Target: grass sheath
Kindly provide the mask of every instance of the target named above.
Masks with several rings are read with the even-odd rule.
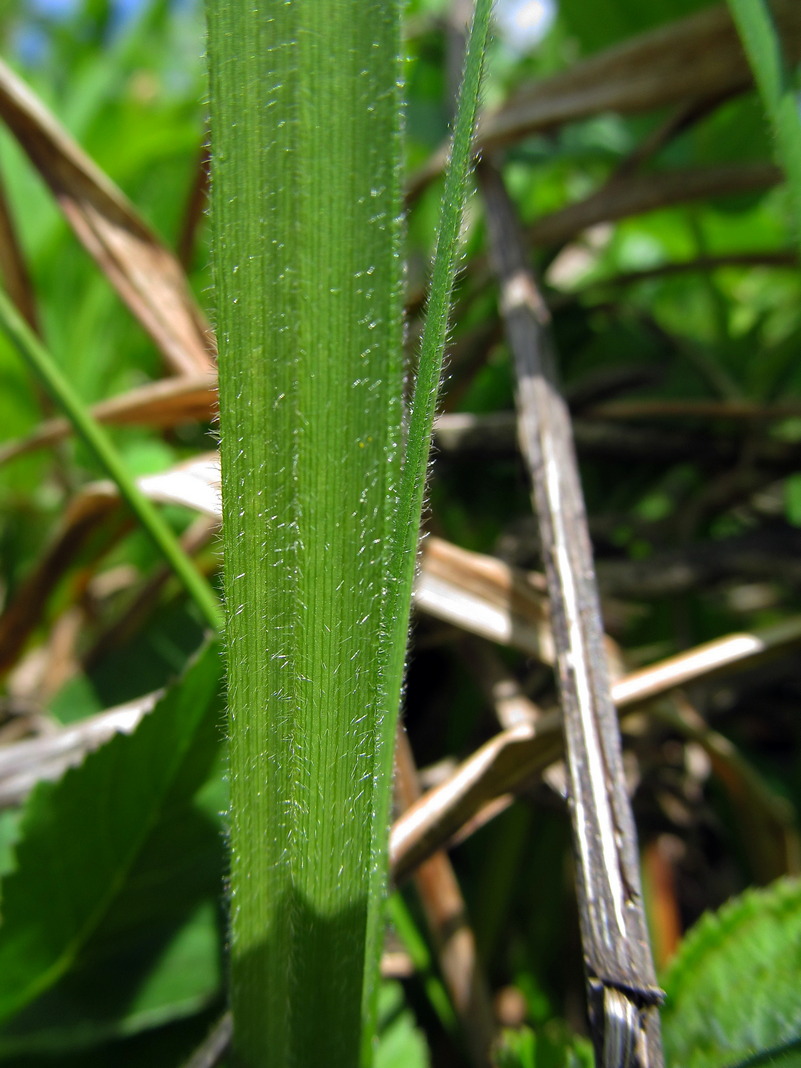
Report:
[[[211,1],[207,4],[213,158],[212,201],[220,356],[220,416],[231,755],[231,975],[235,1049],[242,1065],[355,1065],[360,1061],[368,947],[376,944],[382,904],[370,897],[375,791],[389,789],[377,776],[383,721],[396,719],[379,682],[379,648],[386,630],[388,547],[398,489],[402,386],[400,5],[373,1],[354,8],[333,0],[244,5]]]
[[[220,414],[231,753],[231,969],[235,1048],[242,1065],[370,1064],[386,869],[393,740],[401,689],[423,490],[490,4],[482,0],[457,135],[429,319],[437,317],[419,369],[405,459],[402,447],[401,81],[400,4],[383,0],[352,6],[333,0],[242,6],[208,0],[213,163],[212,200],[220,355]]]

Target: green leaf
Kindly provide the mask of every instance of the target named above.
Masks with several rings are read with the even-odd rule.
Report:
[[[373,1068],[428,1068],[430,1063],[427,1046],[422,1034],[416,1026],[413,1014],[406,1006],[402,986],[398,983],[382,983],[379,995],[379,1039]]]
[[[223,522],[231,719],[231,991],[237,1051],[243,1065],[318,1063],[354,1066],[359,1060],[366,967],[373,972],[369,926],[381,930],[381,896],[370,898],[376,789],[390,791],[390,782],[379,784],[378,751],[398,712],[378,692],[387,580],[386,560],[400,460],[402,381],[400,4],[374,0],[354,6],[331,0],[245,5],[207,2],[213,161],[212,209],[217,287]]]
[[[592,1047],[589,1041],[569,1033],[563,1022],[554,1020],[550,1025],[535,1032],[526,1027],[515,1030],[507,1029],[503,1031],[496,1055],[497,1068],[593,1068],[595,1061]]]
[[[798,90],[782,53],[781,41],[766,0],[729,0],[729,8],[740,35],[743,47],[753,70],[756,83],[775,138],[777,157],[785,172],[793,208],[796,241],[801,242],[801,114],[799,110]]]
[[[112,1029],[112,1020],[130,1013],[129,1029],[162,1021],[176,1012],[194,1011],[215,992],[219,979],[219,942],[210,940],[207,900],[216,901],[220,893],[221,859],[218,843],[219,775],[212,775],[221,750],[221,666],[218,646],[210,644],[132,735],[118,735],[56,783],[41,784],[31,796],[24,811],[16,853],[16,868],[3,883],[3,925],[0,929],[0,1019],[7,1020],[52,988],[53,1020],[58,1021],[57,1005],[78,999],[100,1031]],[[194,961],[186,978],[176,981],[172,964],[162,973],[152,974],[152,967],[169,960]],[[27,1033],[24,1019],[17,1034]]]
[[[715,913],[705,915],[684,940],[680,952],[662,981],[668,999],[663,1014],[663,1033],[667,1065],[677,1068],[743,1068],[764,1063],[788,1068],[801,1063],[801,1003],[797,994],[801,972],[801,881],[787,878],[761,890],[750,890]]]
[[[576,35],[585,51],[592,52],[691,13],[707,5],[707,0],[654,0],[646,5],[630,0],[595,0],[591,5],[582,0],[559,0],[560,17],[572,33]]]
[[[785,514],[788,522],[796,526],[801,526],[801,474],[792,474],[786,479],[784,484]]]
[[[221,947],[224,941],[220,912],[204,885],[206,899],[190,911],[198,896],[198,887],[185,887],[186,880],[177,880],[190,893],[183,905],[190,913],[183,923],[166,914],[159,914],[154,893],[147,896],[154,909],[147,917],[139,913],[124,937],[107,938],[100,932],[77,964],[56,987],[39,998],[0,1031],[0,1062],[23,1055],[59,1054],[87,1050],[112,1040],[133,1035],[197,1013],[219,997],[222,985]],[[169,897],[174,886],[165,870],[165,878],[157,884]],[[216,860],[222,859],[218,848]]]

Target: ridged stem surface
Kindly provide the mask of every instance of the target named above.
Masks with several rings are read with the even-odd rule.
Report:
[[[392,787],[378,775],[398,705],[388,708],[378,649],[385,633],[389,543],[398,481],[402,383],[399,3],[325,0],[241,4],[208,0],[213,166],[213,215],[220,350],[220,405],[231,749],[231,972],[236,1054],[248,1068],[318,1064],[352,1068],[361,1058],[365,976],[372,972],[383,900],[370,892],[375,850],[375,815],[387,807],[373,796]]]

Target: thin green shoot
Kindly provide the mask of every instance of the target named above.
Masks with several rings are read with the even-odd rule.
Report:
[[[140,490],[106,431],[94,418],[57,365],[49,352],[24,320],[6,294],[0,289],[0,328],[25,362],[47,390],[111,480],[115,483],[121,495],[200,611],[207,624],[216,631],[220,630],[222,618],[217,597],[181,547],[176,537],[153,505]]]

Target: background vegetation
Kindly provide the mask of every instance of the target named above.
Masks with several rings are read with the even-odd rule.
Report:
[[[686,0],[639,5],[563,0],[546,38],[527,53],[498,33],[488,58],[481,150],[502,165],[545,290],[579,454],[634,801],[656,961],[671,997],[666,1016],[668,1064],[726,1065],[773,1047],[791,1064],[801,1033],[791,992],[801,964],[800,895],[790,876],[799,868],[799,559],[801,512],[801,315],[797,219],[775,158],[786,136],[772,129],[725,10]],[[0,557],[2,704],[0,772],[4,931],[0,937],[0,1057],[8,1064],[181,1064],[225,1009],[223,705],[217,647],[201,650],[205,622],[107,486],[95,458],[51,423],[48,447],[18,448],[55,415],[11,343],[0,337]],[[587,1062],[586,1025],[563,771],[549,713],[555,701],[538,545],[514,430],[514,377],[486,252],[484,207],[478,195],[470,206],[434,463],[404,716],[411,750],[398,776],[398,812],[461,765],[470,788],[427,826],[430,843],[459,842],[408,878],[423,852],[407,824],[396,823],[393,859],[400,889],[390,904],[379,1064],[482,1064],[489,1015],[519,1032],[504,1055],[512,1065]],[[84,0],[65,14],[11,2],[0,13],[2,56],[131,204],[144,223],[63,143],[0,71],[0,260],[5,288],[86,404],[121,398],[110,430],[117,448],[163,514],[216,585],[212,346],[190,290],[213,321],[204,197],[203,13],[157,0],[129,12],[101,0]],[[418,0],[407,8],[408,350],[418,337],[423,280],[436,224],[441,148],[452,103],[448,5]],[[773,6],[787,65],[773,95],[785,101],[801,54],[801,15],[791,0]],[[128,730],[155,701],[139,700],[178,678],[156,710],[54,785],[41,785],[122,724]],[[688,927],[748,887],[771,885],[704,925],[694,949],[666,973]]]

